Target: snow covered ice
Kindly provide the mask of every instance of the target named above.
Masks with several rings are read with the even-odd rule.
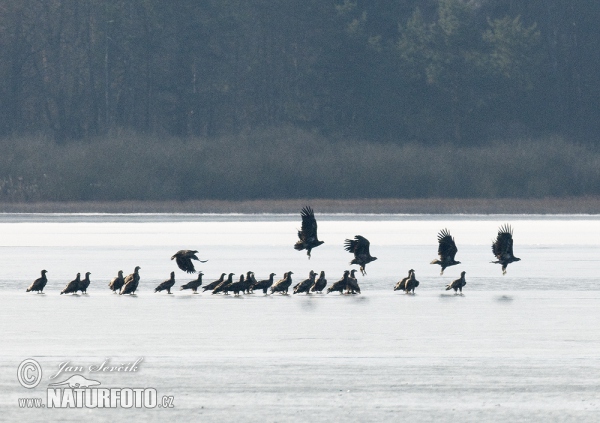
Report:
[[[600,294],[597,275],[600,245],[600,216],[480,216],[318,215],[321,246],[312,250],[312,259],[293,249],[300,220],[299,215],[0,215],[0,376],[2,420],[112,421],[131,417],[154,421],[565,421],[594,421],[599,410],[600,328]],[[343,248],[343,240],[359,234],[368,238],[377,261],[367,265],[367,276],[359,278],[362,295],[248,295],[237,297],[178,291],[180,285],[196,277],[181,272],[170,258],[179,249],[197,249],[199,258],[210,260],[195,267],[203,271],[205,284],[218,278],[222,272],[244,273],[252,269],[259,279],[293,270],[295,283],[307,277],[309,270],[326,272],[329,284],[340,278],[352,257]],[[175,408],[131,409],[67,409],[19,408],[18,398],[44,397],[49,384],[69,376],[48,379],[65,362],[86,367],[83,376],[100,381],[106,387],[153,387],[160,396],[173,396]],[[505,277],[493,260],[490,244],[502,223],[510,223],[514,230],[515,254],[523,260],[509,265]],[[428,264],[437,254],[436,232],[447,227],[456,240],[460,265],[448,268],[441,277],[438,266]],[[129,275],[135,266],[141,266],[138,296],[112,295],[107,285],[120,269]],[[44,371],[41,383],[34,389],[24,389],[17,379],[17,366],[28,357],[37,360]],[[79,272],[91,271],[89,295],[59,295],[60,290]],[[143,357],[138,371],[94,374],[86,369],[107,359],[112,363],[129,363]],[[414,296],[392,291],[394,284],[413,267],[420,284]],[[49,282],[42,296],[24,291],[43,269],[47,269]],[[463,297],[443,289],[464,270],[467,274]],[[174,295],[152,292],[175,269]]]

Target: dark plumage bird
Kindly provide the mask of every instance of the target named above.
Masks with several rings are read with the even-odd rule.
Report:
[[[175,259],[178,267],[182,270],[188,273],[195,273],[196,271],[193,264],[192,260],[196,260],[202,262],[200,263],[204,263],[208,260],[201,260],[196,256],[197,250],[180,250],[171,257],[171,260]]]
[[[250,271],[248,271],[246,277],[246,288],[245,293],[250,294],[253,288],[253,287],[257,282],[254,275],[254,272]]]
[[[284,277],[275,283],[271,286],[271,293],[279,292],[283,294],[284,295],[288,295],[288,290],[292,283],[292,276],[291,276],[294,272],[291,271],[284,273]]]
[[[68,283],[64,289],[60,292],[60,295],[64,294],[68,294],[70,293],[75,294],[79,289],[81,281],[80,278],[80,273],[77,273],[77,275],[75,279]]]
[[[406,280],[405,285],[405,292],[410,294],[411,290],[413,295],[414,293],[415,288],[419,286],[419,281],[415,279],[415,274],[414,270],[410,273],[410,277]]]
[[[309,273],[309,278],[302,281],[294,286],[293,290],[293,294],[301,293],[305,292],[304,293],[308,294],[310,290],[310,288],[314,285],[315,281],[316,274],[312,269]]]
[[[139,273],[140,267],[136,266],[133,273],[129,275],[125,278],[124,283],[119,294],[121,295],[126,294],[134,295],[138,287],[140,278]]]
[[[317,279],[309,291],[314,292],[322,293],[322,292],[325,288],[327,284],[327,281],[325,277],[325,272],[321,270],[319,278]]]
[[[79,286],[78,291],[79,289],[82,293],[87,293],[87,289],[89,286],[91,282],[89,278],[89,277],[91,273],[90,272],[86,272],[85,277],[82,281],[81,280]]]
[[[123,271],[119,269],[118,274],[118,276],[112,279],[108,286],[115,293],[121,289],[125,282],[123,275]]]
[[[319,246],[325,242],[323,241],[319,241],[317,234],[317,224],[312,207],[306,206],[301,210],[302,224],[302,228],[298,232],[299,239],[294,246],[295,249],[299,251],[306,249],[309,260],[311,257],[311,250]]]
[[[355,258],[349,264],[356,264],[360,265],[360,270],[363,276],[366,275],[366,264],[378,259],[376,257],[372,257],[369,251],[370,243],[367,239],[360,235],[356,235],[353,240],[347,239],[345,241],[345,250],[353,253]]]
[[[263,290],[263,294],[267,294],[267,290],[273,285],[273,281],[274,277],[277,274],[273,273],[272,272],[269,276],[269,278],[265,280],[261,280],[253,284],[251,287],[252,290]]]
[[[406,282],[410,277],[411,273],[415,271],[412,269],[411,268],[408,272],[408,276],[398,281],[394,288],[394,291],[399,290],[405,291],[406,287]]]
[[[161,283],[156,287],[154,292],[160,292],[164,290],[166,290],[168,294],[172,294],[170,290],[174,286],[175,282],[175,272],[171,272],[170,277],[169,279],[164,281]]]
[[[456,295],[457,290],[460,290],[461,295],[462,293],[462,286],[463,288],[466,284],[465,277],[466,272],[462,270],[460,278],[455,280],[446,286],[446,290],[454,289]]]
[[[233,292],[235,296],[239,296],[240,291],[243,292],[247,289],[247,287],[251,281],[248,281],[244,274],[241,274],[239,280],[236,282],[232,282],[226,289]]]
[[[26,292],[37,291],[37,293],[43,293],[43,290],[47,283],[47,278],[46,276],[47,270],[42,270],[41,273],[41,277],[35,280],[26,290]]]
[[[222,283],[225,277],[226,273],[222,273],[219,279],[204,286],[203,288],[203,292],[205,292],[208,290],[214,290],[218,285]]]
[[[185,284],[180,287],[180,290],[191,289],[192,289],[194,294],[198,294],[197,290],[202,284],[202,278],[203,274],[204,273],[200,272],[198,274],[198,278]]]
[[[460,261],[455,261],[455,256],[458,250],[455,243],[454,239],[449,233],[448,229],[444,229],[439,232],[438,237],[438,253],[439,259],[432,260],[430,264],[439,264],[441,267],[441,271],[440,275],[443,275],[445,268],[455,265],[460,264]]]
[[[514,262],[522,260],[514,256],[513,251],[513,234],[512,229],[507,223],[499,228],[497,237],[496,238],[492,245],[492,251],[497,260],[492,262],[493,263],[502,265],[502,271],[505,275],[508,264]]]
[[[234,273],[229,273],[228,277],[227,279],[223,281],[213,289],[212,294],[216,294],[222,292],[226,294],[228,293],[227,287],[233,283],[233,277]]]
[[[331,285],[327,290],[327,295],[331,292],[337,291],[343,294],[343,291],[347,288],[348,282],[349,273],[350,273],[347,269],[344,273],[342,278]]]
[[[359,287],[357,279],[355,276],[356,271],[357,270],[353,269],[348,277],[347,292],[348,293],[350,294],[361,293],[360,287]]]

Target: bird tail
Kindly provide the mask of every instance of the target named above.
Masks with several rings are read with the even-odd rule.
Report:
[[[304,248],[301,241],[299,241],[294,245],[294,249],[300,251],[304,249]]]
[[[440,261],[437,259],[436,259],[432,261],[431,260],[430,264],[440,264]]]
[[[448,290],[452,289],[450,284],[446,286],[446,290]]]

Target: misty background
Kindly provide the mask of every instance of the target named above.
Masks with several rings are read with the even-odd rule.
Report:
[[[165,2],[156,0],[0,0],[0,200],[5,202],[42,201],[340,198],[529,198],[600,195],[600,50],[600,8],[596,1],[432,0],[337,0],[218,0]]]

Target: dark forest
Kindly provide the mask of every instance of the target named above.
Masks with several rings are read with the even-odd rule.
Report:
[[[536,0],[355,0],[185,0],[170,2],[149,0],[0,0],[0,136],[4,151],[0,163],[0,201],[21,201],[190,199],[432,197],[538,197],[600,194],[598,135],[600,131],[600,7],[596,1]]]

